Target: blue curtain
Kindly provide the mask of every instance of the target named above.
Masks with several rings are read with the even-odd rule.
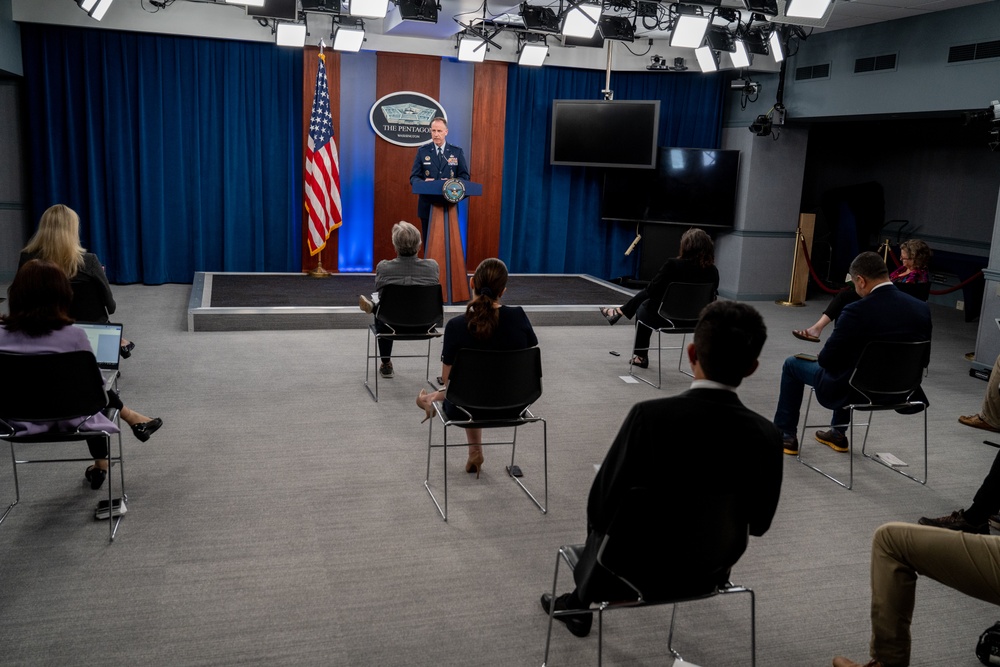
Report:
[[[511,66],[508,75],[500,255],[514,273],[584,273],[607,278],[633,274],[633,258],[622,255],[634,237],[635,229],[629,226],[600,219],[604,169],[549,165],[549,151],[552,101],[556,99],[599,99],[606,80],[603,72],[544,67],[539,69]],[[718,148],[721,140],[721,122],[726,80],[722,75],[644,73],[612,73],[611,86],[617,100],[660,100],[659,146]]]
[[[50,204],[63,203],[80,213],[82,243],[101,258],[113,283],[189,283],[195,271],[297,271],[301,270],[302,116],[302,50],[280,49],[269,43],[250,43],[22,24],[21,29],[29,131],[26,151],[31,158],[31,208],[35,220]]]

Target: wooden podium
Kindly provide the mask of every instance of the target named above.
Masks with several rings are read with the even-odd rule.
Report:
[[[425,254],[425,258],[437,261],[440,271],[440,282],[442,289],[442,298],[445,303],[461,303],[470,300],[469,283],[457,213],[453,210],[459,201],[469,196],[478,196],[482,194],[482,184],[456,179],[417,182],[413,186],[411,192],[431,199],[431,213]],[[464,190],[464,195],[456,201],[452,201],[441,194],[448,183],[452,194],[456,191],[455,184],[456,180]]]

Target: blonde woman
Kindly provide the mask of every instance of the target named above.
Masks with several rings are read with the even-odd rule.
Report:
[[[87,252],[79,241],[79,215],[66,205],[58,204],[46,210],[41,217],[38,229],[20,254],[19,268],[32,259],[38,259],[54,263],[64,271],[69,279],[73,290],[73,299],[68,315],[76,321],[106,323],[115,311],[116,303],[103,267],[95,254]],[[122,357],[128,358],[134,346],[133,342],[123,339],[121,350]]]

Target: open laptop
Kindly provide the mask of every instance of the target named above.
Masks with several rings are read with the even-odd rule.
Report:
[[[93,350],[104,379],[106,387],[110,387],[118,376],[121,343],[123,331],[123,325],[119,323],[92,323],[76,322],[73,326],[82,329],[86,334]]]

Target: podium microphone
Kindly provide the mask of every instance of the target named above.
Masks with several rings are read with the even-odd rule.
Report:
[[[635,238],[631,244],[628,248],[623,254],[627,256],[631,254],[635,249],[639,243],[642,237],[638,233]]]

